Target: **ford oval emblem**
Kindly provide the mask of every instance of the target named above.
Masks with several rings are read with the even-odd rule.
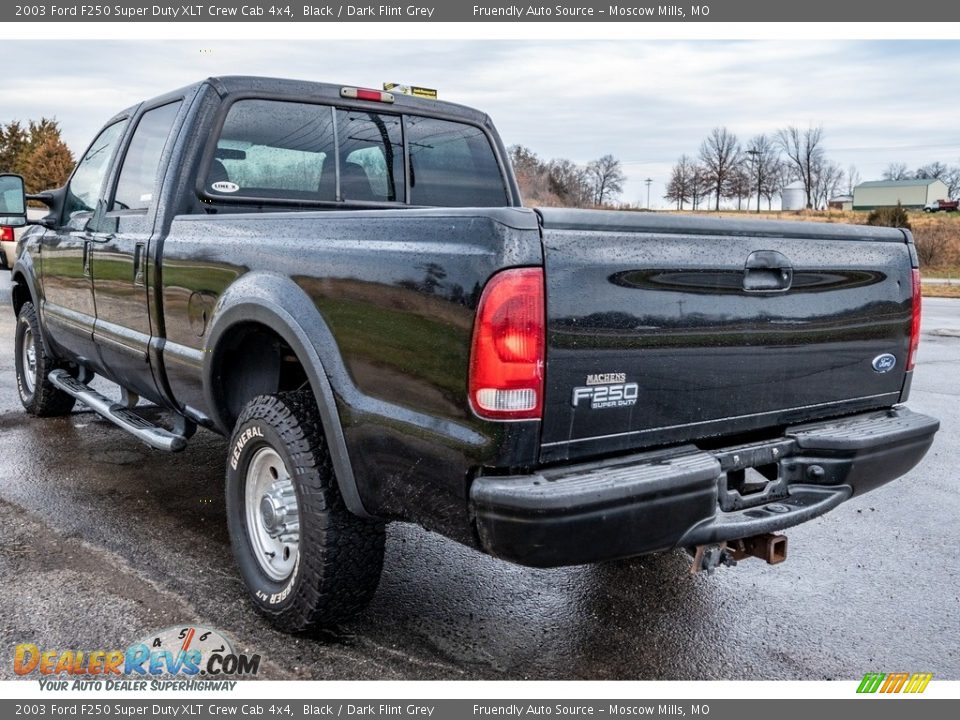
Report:
[[[894,368],[896,364],[896,358],[893,354],[885,353],[873,358],[872,365],[873,369],[878,373],[884,373],[888,372]]]

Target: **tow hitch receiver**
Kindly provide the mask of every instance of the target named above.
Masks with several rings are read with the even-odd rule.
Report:
[[[764,560],[769,564],[779,564],[787,559],[787,536],[767,533],[746,538],[719,543],[696,546],[694,554],[694,558],[690,571],[692,575],[702,571],[711,573],[720,565],[734,567],[739,561],[748,557],[756,557]]]

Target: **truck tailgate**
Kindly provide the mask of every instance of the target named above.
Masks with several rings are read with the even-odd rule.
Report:
[[[910,337],[912,298],[911,248],[900,230],[814,223],[721,220],[636,213],[541,209],[547,297],[547,355],[541,461],[551,462],[774,427],[897,403],[903,388]]]

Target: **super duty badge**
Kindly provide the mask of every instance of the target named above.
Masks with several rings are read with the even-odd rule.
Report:
[[[571,403],[573,407],[579,407],[583,404],[589,403],[591,409],[599,409],[631,406],[636,404],[639,390],[636,382],[626,382],[626,373],[602,373],[587,375],[584,386],[578,386],[573,388]]]

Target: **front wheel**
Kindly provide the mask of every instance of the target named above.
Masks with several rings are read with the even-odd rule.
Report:
[[[64,415],[71,411],[76,401],[73,397],[55,387],[48,379],[49,372],[65,366],[49,353],[44,343],[35,307],[31,302],[25,302],[19,311],[15,339],[15,367],[17,384],[20,398],[25,409],[31,414],[42,417]]]
[[[384,555],[385,531],[383,523],[359,518],[348,511],[338,489],[313,394],[305,391],[255,397],[243,410],[232,435],[226,476],[227,512],[233,553],[256,609],[284,631],[297,632],[349,618],[369,604],[379,581]]]

